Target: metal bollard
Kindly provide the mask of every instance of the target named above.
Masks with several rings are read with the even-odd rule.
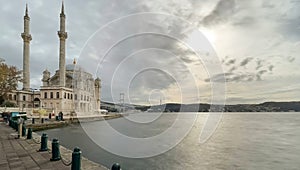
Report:
[[[30,128],[28,128],[27,137],[27,139],[32,139],[32,129]]]
[[[41,118],[41,122],[43,125],[44,121],[44,118]]]
[[[41,149],[40,147],[39,151],[47,151],[48,149],[47,143],[48,139],[48,135],[44,133],[43,133],[41,137]]]
[[[121,165],[120,167],[119,163],[114,163],[112,166],[111,170],[121,170]]]
[[[51,157],[50,161],[57,161],[61,159],[59,147],[59,143],[58,139],[54,138],[52,141],[52,159]]]
[[[24,124],[22,124],[22,136],[26,136],[26,128]]]
[[[73,152],[72,155],[72,161],[71,170],[80,170],[81,168],[81,152],[79,148],[77,147],[75,147]]]
[[[32,118],[32,124],[35,124],[35,118]]]

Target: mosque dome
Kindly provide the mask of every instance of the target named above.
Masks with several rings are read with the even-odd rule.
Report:
[[[66,71],[72,71],[77,70],[77,71],[81,70],[84,71],[84,70],[81,66],[73,64],[69,64],[67,65],[66,66]]]

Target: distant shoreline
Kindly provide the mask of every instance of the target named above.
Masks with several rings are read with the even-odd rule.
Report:
[[[219,111],[226,112],[300,112],[300,101],[290,101],[288,102],[266,102],[258,104],[248,104],[220,105],[222,104],[217,105],[213,105],[205,103],[184,104],[176,103],[165,103],[167,104],[149,106],[129,104],[124,104],[124,107],[137,110],[144,111],[150,111],[156,112],[154,111],[163,112],[217,112],[221,112]],[[104,109],[111,107],[115,108],[116,107],[120,107],[116,104],[102,101],[101,103],[104,103],[105,107]]]

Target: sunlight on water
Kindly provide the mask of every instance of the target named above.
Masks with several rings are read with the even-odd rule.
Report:
[[[50,138],[56,137],[60,140],[61,144],[71,149],[77,145],[83,150],[83,155],[94,161],[109,167],[115,162],[119,162],[123,169],[190,169],[282,169],[298,169],[300,166],[300,114],[288,114],[290,113],[274,114],[231,113],[229,114],[225,113],[221,122],[218,128],[209,141],[203,144],[198,143],[199,135],[205,121],[207,114],[199,114],[198,119],[189,135],[178,145],[169,151],[161,155],[145,159],[132,159],[120,157],[109,153],[96,145],[91,141],[80,127],[73,125],[59,130],[50,130],[46,131]],[[141,137],[162,132],[173,120],[172,115],[163,116],[153,129],[141,128],[129,125],[127,120],[121,119],[110,120],[121,132],[130,135],[135,135]],[[100,125],[104,122],[92,122],[87,124],[91,126]],[[111,141],[119,143],[122,147],[122,141]],[[101,127],[97,130],[101,131]]]

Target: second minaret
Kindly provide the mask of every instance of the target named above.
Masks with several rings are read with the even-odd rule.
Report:
[[[65,56],[65,47],[67,36],[67,32],[65,30],[65,23],[66,17],[64,13],[64,5],[62,1],[62,7],[60,15],[60,30],[58,31],[58,35],[60,40],[59,59],[59,86],[64,87],[65,87],[65,83],[66,71],[65,65],[66,61]]]
[[[23,40],[23,90],[30,90],[30,68],[29,64],[30,56],[30,42],[32,39],[30,32],[30,18],[28,14],[28,8],[26,3],[26,7],[24,19],[24,31],[21,35],[21,36]]]

